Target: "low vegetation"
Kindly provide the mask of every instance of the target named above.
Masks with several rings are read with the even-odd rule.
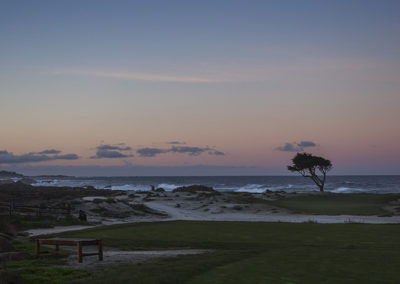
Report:
[[[372,283],[398,283],[400,279],[398,268],[400,261],[400,245],[398,241],[400,227],[395,225],[347,224],[283,223],[235,222],[209,222],[175,221],[169,222],[127,224],[93,228],[81,231],[67,232],[57,235],[64,237],[74,237],[101,238],[106,246],[129,250],[200,248],[215,249],[215,253],[175,257],[167,259],[160,259],[139,264],[127,264],[109,267],[89,272],[88,276],[75,274],[75,278],[83,283],[162,283]],[[24,270],[24,279],[30,279],[29,270]],[[61,278],[65,271],[59,273],[55,270]],[[70,282],[70,278],[60,281]]]
[[[27,252],[27,256],[26,259],[19,261],[10,261],[2,264],[2,271],[10,271],[17,274],[22,277],[25,283],[39,283],[43,284],[62,283],[67,283],[72,280],[90,276],[89,272],[79,269],[74,269],[59,267],[58,266],[65,264],[64,256],[48,253],[51,249],[44,247],[40,248],[43,254],[38,258],[34,255],[34,246],[33,242],[15,242],[13,246],[22,252]]]
[[[330,215],[375,215],[390,216],[389,212],[383,208],[400,199],[400,194],[343,194],[325,193],[323,194],[318,194],[298,195],[288,198],[282,198],[272,201],[268,201],[268,204],[287,209],[295,213]]]
[[[6,221],[15,226],[19,230],[26,230],[40,228],[51,228],[55,226],[83,225],[88,225],[87,222],[80,221],[77,217],[71,215],[67,215],[60,217],[62,218],[57,218],[53,216],[43,216],[21,215],[14,215],[10,217],[0,217],[8,220]]]

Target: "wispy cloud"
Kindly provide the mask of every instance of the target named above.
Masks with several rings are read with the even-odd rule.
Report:
[[[189,72],[180,70],[171,74],[170,72],[162,73],[140,72],[136,70],[128,71],[110,70],[80,67],[68,68],[63,68],[44,72],[57,75],[68,75],[109,78],[143,81],[160,82],[201,83],[225,83],[240,82],[271,81],[304,80],[310,81],[324,78],[334,78],[342,80],[365,80],[394,81],[398,82],[398,77],[392,74],[397,74],[399,70],[399,64],[376,61],[369,59],[358,59],[342,57],[327,57],[321,56],[309,57],[300,55],[289,62],[285,61],[278,64],[277,63],[261,62],[255,65],[233,63],[229,63],[218,65],[209,62],[201,64],[201,69],[205,71],[199,73],[198,69],[191,69]]]
[[[137,154],[142,157],[153,157],[163,153],[167,153],[169,151],[166,149],[154,148],[146,147],[145,148],[141,148],[136,151]]]
[[[138,149],[136,152],[139,156],[144,157],[154,157],[161,154],[168,153],[178,153],[187,154],[190,156],[197,156],[203,154],[201,153],[206,153],[210,155],[216,155],[221,156],[225,155],[225,153],[210,147],[201,147],[179,146],[173,146],[171,147],[166,149],[158,148],[153,148],[147,147]]]
[[[186,144],[186,142],[174,141],[169,141],[171,142],[166,142],[166,144],[175,145],[182,145]]]
[[[143,81],[164,82],[169,82],[192,83],[211,83],[228,82],[229,80],[221,78],[211,77],[203,77],[179,75],[171,75],[157,74],[138,72],[122,72],[104,71],[90,70],[68,69],[64,69],[62,70],[57,70],[52,72],[53,74],[68,75],[77,75],[97,77],[113,78],[122,79]]]
[[[95,147],[99,150],[113,150],[126,151],[131,150],[133,149],[129,146],[124,146],[120,144],[113,145],[105,144],[106,145],[102,145]]]
[[[0,164],[17,164],[30,163],[47,161],[54,160],[75,160],[79,158],[77,154],[69,154],[57,155],[62,151],[52,149],[50,150],[46,150],[39,152],[32,152],[20,155],[16,155],[13,153],[6,150],[0,150]]]
[[[114,158],[127,158],[134,157],[134,155],[129,153],[125,153],[125,151],[129,151],[133,149],[129,146],[125,146],[125,144],[121,143],[112,145],[108,144],[103,144],[96,147],[97,150],[95,155],[90,157],[92,159]]]
[[[60,150],[50,149],[46,149],[48,150],[43,150],[43,151],[36,153],[39,154],[58,154],[62,152]]]
[[[275,150],[289,152],[299,152],[304,151],[304,148],[313,147],[317,146],[315,145],[317,144],[311,141],[301,141],[300,143],[294,142],[287,142],[282,146],[276,147]]]

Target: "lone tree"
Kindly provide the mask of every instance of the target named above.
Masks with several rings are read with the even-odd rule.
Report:
[[[332,169],[332,165],[331,161],[318,156],[314,156],[308,153],[297,153],[297,155],[292,159],[293,165],[288,166],[288,170],[292,172],[298,172],[304,177],[311,178],[319,188],[321,193],[323,192],[326,178],[326,173]],[[323,177],[321,177],[316,173],[317,169]]]

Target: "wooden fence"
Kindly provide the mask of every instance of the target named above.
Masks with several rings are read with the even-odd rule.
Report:
[[[37,206],[26,205],[20,202],[13,200],[8,201],[10,202],[0,202],[0,214],[7,214],[11,216],[19,214],[22,215],[34,215],[38,216],[47,215],[70,215],[73,208],[70,206],[60,207],[39,205]]]

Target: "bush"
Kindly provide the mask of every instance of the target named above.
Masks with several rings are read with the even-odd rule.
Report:
[[[201,185],[190,185],[192,186],[187,186],[179,187],[173,190],[174,193],[179,192],[186,192],[195,193],[200,191],[201,192],[207,192],[219,194],[220,193],[216,191],[211,187],[209,187]]]

